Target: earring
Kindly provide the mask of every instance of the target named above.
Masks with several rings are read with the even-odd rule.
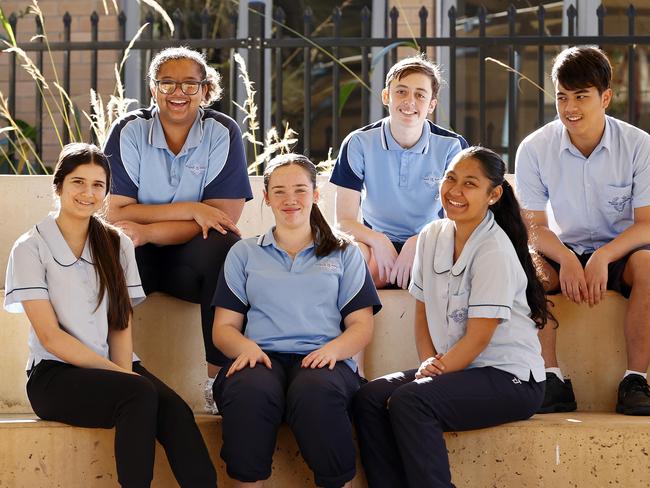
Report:
[[[492,200],[493,199],[489,200],[489,202],[487,203],[492,204],[495,202]]]

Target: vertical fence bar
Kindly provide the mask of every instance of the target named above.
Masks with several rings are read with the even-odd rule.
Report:
[[[516,132],[517,120],[517,83],[516,74],[512,71],[508,72],[509,79],[508,102],[508,146],[507,150],[508,158],[508,169],[510,173],[514,173],[514,161],[515,157],[517,136]],[[514,5],[511,3],[507,10],[509,36],[512,41],[516,35],[516,17],[517,11]],[[519,68],[516,63],[517,53],[515,45],[511,44],[509,47],[509,65],[515,69]]]
[[[390,24],[390,35],[391,39],[396,39],[397,37],[399,12],[397,8],[393,7],[389,12]],[[397,62],[397,48],[393,48],[390,54],[391,66]]]
[[[361,48],[361,67],[362,79],[364,86],[361,87],[361,121],[363,126],[368,125],[369,121],[369,94],[370,80],[369,71],[370,73],[369,47],[365,46]],[[361,34],[362,38],[366,39],[370,37],[370,21],[371,13],[367,6],[364,6],[361,12]]]
[[[275,47],[275,101],[276,105],[275,118],[275,125],[278,131],[281,133],[283,132],[283,120],[284,116],[283,111],[283,64],[282,47]],[[276,30],[275,35],[276,39],[282,39],[284,34],[283,27],[286,21],[286,16],[284,10],[280,7],[275,8]]]
[[[8,108],[10,117],[15,121],[16,115],[16,84],[17,80],[16,73],[16,63],[17,59],[15,53],[10,53],[9,58],[9,74],[8,78],[9,84]],[[17,160],[16,157],[16,152],[12,146],[17,143],[17,138],[15,134],[9,132],[8,136],[9,144],[8,150],[12,152],[11,163],[15,164]],[[9,23],[14,34],[17,38],[17,17],[15,13],[12,13],[8,19]]]
[[[259,128],[256,137],[259,140],[264,140],[265,129],[264,124],[265,105],[264,104],[264,50],[263,46],[264,32],[265,3],[256,1],[249,4],[249,44],[251,47],[249,50],[248,63],[249,75],[255,90],[254,102],[257,107],[257,119]]]
[[[479,27],[479,142],[486,141],[486,89],[485,42],[486,24],[487,10],[482,4],[478,9]]]
[[[62,135],[64,144],[69,143],[71,136],[74,137],[72,131],[74,126],[71,117],[72,115],[67,101],[63,101],[64,107],[64,115]],[[64,50],[63,55],[63,88],[66,94],[70,94],[70,73],[71,67],[70,56],[71,52],[69,48]],[[69,44],[71,39],[71,15],[66,11],[63,17],[64,31],[63,41]]]
[[[141,78],[141,88],[142,100],[145,106],[151,105],[151,94],[149,86],[148,72],[148,68],[151,58],[151,49],[147,49],[145,50],[141,50],[140,62]],[[154,17],[152,12],[150,9],[145,17],[145,21],[148,25],[142,35],[143,40],[153,40],[153,29]]]
[[[182,11],[177,7],[172,14],[172,21],[174,25],[174,31],[173,36],[174,40],[180,40],[184,38],[184,16]]]
[[[423,41],[427,36],[427,27],[428,11],[423,5],[418,13],[419,20],[420,24],[420,37]],[[421,51],[425,50],[422,45],[420,45]]]
[[[630,124],[637,125],[638,121],[638,113],[636,99],[636,47],[636,43],[629,43],[627,51],[628,61],[628,119]],[[636,10],[634,5],[630,5],[626,12],[628,17],[628,35],[631,37],[635,36],[635,26]]]
[[[449,98],[450,102],[449,111],[449,117],[451,130],[458,131],[456,122],[457,100],[456,79],[457,81],[456,56],[456,15],[457,11],[454,5],[448,10],[449,26],[449,52]]]
[[[122,9],[118,15],[118,26],[119,40],[123,42],[126,40],[126,26],[127,18],[125,13]],[[124,87],[125,74],[123,69],[120,73],[120,82]],[[122,49],[120,53],[120,60],[123,59],[125,53],[125,49]]]
[[[237,68],[236,63],[234,60],[235,48],[230,48],[229,65],[230,66],[228,82],[230,98],[231,103],[228,104],[228,113],[230,117],[234,119],[236,116],[236,108],[233,102],[237,99],[236,91],[237,93]],[[237,32],[238,17],[238,13],[236,9],[233,9],[230,19],[234,29],[234,32]]]
[[[338,63],[339,57],[339,47],[335,45],[332,49],[332,54],[334,59],[332,65],[332,81],[333,85],[332,98],[332,147],[334,151],[338,152],[340,141],[339,107],[340,89],[340,67]],[[332,14],[333,32],[334,38],[340,38],[340,27],[342,15],[342,11],[339,7],[335,7]]]
[[[597,9],[596,14],[597,12],[598,22],[598,35],[599,37],[604,35],[604,23],[605,17],[607,13],[606,9],[602,3],[601,3]]]
[[[311,57],[311,49],[307,43],[303,49],[304,71],[303,83],[304,85],[304,97],[303,128],[303,153],[309,158],[311,147],[311,76],[311,70],[312,66]],[[312,9],[308,7],[304,10],[303,25],[303,35],[307,38],[311,38],[312,22]]]
[[[575,28],[577,13],[577,9],[572,3],[567,9],[568,29],[568,37],[575,37]]]
[[[96,48],[91,50],[91,74],[90,78],[91,89],[97,93],[98,85],[98,51]],[[93,11],[90,17],[91,27],[91,41],[95,47],[98,40],[98,27],[99,17],[96,11]],[[89,137],[93,142],[97,142],[95,131],[92,129],[92,123],[89,129],[90,134]],[[91,115],[96,114],[91,102],[91,104],[89,112]]]
[[[538,33],[540,40],[537,50],[537,77],[539,86],[543,88],[545,80],[544,70],[545,62],[545,50],[544,45],[540,42],[545,35],[545,8],[541,4],[538,9]],[[538,90],[537,97],[537,124],[540,128],[544,124],[545,116],[545,94],[542,90]]]
[[[207,7],[202,10],[200,15],[201,33],[201,39],[204,40],[208,39],[208,32],[209,24],[211,20],[211,16],[209,11]],[[203,47],[202,53],[207,59],[208,53],[208,49]]]
[[[43,142],[43,104],[42,85],[36,80],[35,87],[35,116],[36,138],[36,152],[42,156]],[[38,36],[37,41],[40,45],[44,43],[43,34],[43,26],[39,16],[35,16],[36,26],[36,32]],[[38,51],[36,54],[36,65],[40,73],[43,73],[43,51]]]

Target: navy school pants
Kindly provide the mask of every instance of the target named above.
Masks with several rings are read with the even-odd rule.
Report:
[[[207,362],[211,364],[222,365],[229,360],[212,343],[212,331],[214,311],[211,305],[222,265],[229,250],[240,238],[231,231],[224,235],[214,230],[210,230],[208,238],[204,240],[202,232],[186,243],[179,245],[160,246],[149,244],[135,248],[136,258],[144,290],[147,295],[158,290],[188,302],[200,304],[204,344]],[[185,327],[192,324],[179,324]]]
[[[216,473],[203,439],[194,419],[191,409],[176,393],[137,362],[133,363],[133,369],[139,376],[101,369],[81,368],[60,361],[43,360],[32,369],[27,384],[27,393],[33,409],[40,418],[60,422],[79,427],[100,428],[115,428],[115,452],[118,480],[122,488],[140,488],[149,487],[152,481],[156,438],[164,448],[175,478],[182,488],[216,488]]]
[[[452,486],[448,456],[442,432],[478,429],[530,418],[542,403],[544,392],[544,382],[524,381],[507,372],[491,367],[482,367],[445,374],[432,378],[414,381],[416,369],[381,377],[363,386],[356,395],[353,404],[353,412],[362,460],[370,488],[447,488]]]
[[[349,409],[352,397],[359,387],[362,379],[343,362],[337,362],[334,369],[306,369],[299,367],[304,355],[270,353],[272,370],[259,363],[253,368],[247,367],[228,378],[224,377],[230,365],[222,368],[214,383],[214,397],[223,419],[222,426],[223,441],[221,455],[226,464],[229,477],[244,482],[253,482],[266,479],[270,476],[278,429],[284,420],[288,423],[294,434],[303,457],[314,474],[316,485],[326,488],[337,488],[354,478],[356,470],[356,457]]]

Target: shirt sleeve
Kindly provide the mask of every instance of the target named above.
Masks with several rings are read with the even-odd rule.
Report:
[[[135,256],[134,246],[130,238],[126,234],[120,233],[121,257],[121,262],[124,272],[125,279],[128,292],[132,305],[134,306],[142,302],[146,296],[141,281]]]
[[[352,312],[368,307],[373,307],[373,314],[376,314],[382,307],[379,297],[365,262],[361,253],[356,245],[350,244],[343,252],[343,273],[339,284],[338,305],[343,319]]]
[[[539,162],[535,153],[531,150],[530,143],[523,141],[519,146],[516,155],[515,164],[516,168],[515,172],[516,188],[517,196],[523,209],[533,211],[541,211],[546,210],[546,206],[549,198],[548,191],[542,180],[539,168]]]
[[[470,288],[468,303],[468,318],[495,318],[509,320],[514,301],[517,283],[517,277],[512,267],[520,264],[512,261],[517,257],[499,250],[481,253],[479,248],[476,257],[471,264],[470,275]]]
[[[46,278],[46,270],[39,253],[37,241],[33,238],[17,241],[11,251],[6,270],[4,309],[12,313],[23,313],[22,301],[28,300],[49,299],[49,293]]]
[[[209,174],[203,194],[203,199],[236,199],[243,198],[247,201],[251,200],[253,197],[247,170],[247,162],[241,132],[235,121],[222,114],[217,114],[217,120],[225,130],[215,131],[217,135],[216,140],[211,141],[209,158],[208,171],[220,165],[215,165],[212,161],[222,161],[224,152],[228,154],[225,163],[217,174]]]
[[[632,195],[632,203],[634,208],[638,208],[650,205],[650,137],[646,133],[641,139],[641,143],[635,152],[634,159],[634,171]]]
[[[408,290],[413,297],[420,301],[424,302],[423,282],[422,263],[426,238],[430,225],[426,225],[419,234],[417,240],[415,256],[411,274],[411,278]]]
[[[245,250],[243,241],[239,241],[230,250],[223,265],[212,302],[212,307],[222,307],[245,315],[249,308],[248,298],[246,292],[246,267]]]
[[[358,137],[355,137],[355,133],[351,133],[344,141],[342,145],[329,181],[335,185],[361,192],[363,188],[364,180],[364,156],[362,146]]]
[[[138,198],[139,178],[140,151],[137,144],[136,122],[129,124],[136,116],[132,116],[125,119],[119,120],[112,126],[107,137],[103,150],[107,157],[111,168],[111,193],[136,199]]]

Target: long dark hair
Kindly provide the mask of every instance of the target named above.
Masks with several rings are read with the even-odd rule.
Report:
[[[531,311],[531,318],[541,330],[549,320],[554,318],[547,308],[547,300],[542,283],[539,278],[529,250],[527,229],[521,215],[521,209],[510,184],[505,178],[506,166],[501,157],[493,151],[487,148],[479,146],[473,146],[464,150],[456,156],[457,160],[472,158],[479,162],[484,174],[491,182],[490,191],[500,185],[503,191],[500,199],[490,207],[497,223],[504,231],[512,243],[527,278],[526,298]]]
[[[108,321],[109,327],[118,330],[125,329],[128,325],[132,310],[123,269],[120,260],[120,236],[118,230],[106,222],[101,216],[92,215],[89,222],[88,236],[96,273],[99,281],[99,289],[95,311],[99,306],[107,290],[108,297]],[[53,186],[57,196],[61,193],[65,177],[81,165],[92,164],[102,167],[106,175],[106,192],[110,188],[111,176],[110,166],[106,157],[97,146],[84,143],[73,143],[64,146],[59,156],[54,172]]]
[[[344,250],[351,242],[349,238],[342,234],[334,231],[325,219],[316,203],[314,202],[311,209],[310,216],[310,224],[312,233],[312,237],[315,244],[315,252],[316,256],[321,257],[328,255],[336,250]],[[263,175],[264,189],[268,194],[268,187],[270,178],[274,171],[281,167],[292,165],[296,165],[302,168],[308,175],[312,184],[312,189],[316,189],[317,168],[307,157],[299,154],[290,153],[277,156],[270,161],[266,167]]]

